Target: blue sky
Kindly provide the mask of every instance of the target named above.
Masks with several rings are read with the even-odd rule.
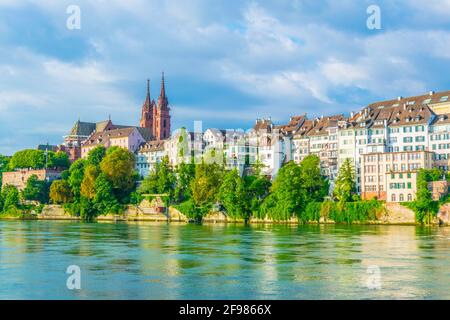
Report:
[[[161,1],[127,0],[0,0],[0,153],[9,154],[24,148],[33,148],[40,143],[58,144],[78,118],[84,121],[101,121],[111,116],[114,123],[138,125],[141,104],[145,96],[147,77],[152,80],[152,95],[156,100],[160,87],[160,73],[165,71],[174,128],[185,126],[191,129],[194,120],[203,120],[203,127],[250,128],[256,118],[269,117],[279,123],[288,121],[291,115],[307,113],[312,117],[324,114],[346,113],[378,100],[450,89],[450,0],[409,1],[310,0],[247,1],[243,0],[171,0]],[[66,28],[67,6],[75,4],[81,8],[81,30],[70,30]],[[381,10],[381,30],[369,30],[366,26],[367,6],[377,4]]]

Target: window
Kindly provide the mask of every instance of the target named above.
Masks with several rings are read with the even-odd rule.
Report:
[[[402,194],[400,194],[399,199],[400,202],[404,202],[404,195]]]
[[[396,201],[396,197],[395,194],[392,194],[391,199],[392,202],[395,202]]]
[[[408,182],[407,185],[408,189],[411,189],[412,187],[412,186],[411,182]]]
[[[413,195],[409,194],[407,196],[408,201],[412,201],[412,196]]]

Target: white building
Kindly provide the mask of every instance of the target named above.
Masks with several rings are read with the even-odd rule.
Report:
[[[155,168],[156,164],[160,163],[167,154],[164,147],[166,140],[157,140],[153,141],[149,141],[142,145],[137,152],[136,159],[136,168],[140,176],[144,178],[149,175],[151,171]]]

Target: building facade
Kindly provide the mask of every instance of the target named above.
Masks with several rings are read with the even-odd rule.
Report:
[[[37,176],[37,179],[43,181],[51,182],[55,180],[61,179],[61,171],[47,169],[35,170],[23,169],[10,172],[4,172],[2,179],[2,188],[8,185],[14,186],[18,189],[21,190],[25,189],[28,179],[33,175]]]

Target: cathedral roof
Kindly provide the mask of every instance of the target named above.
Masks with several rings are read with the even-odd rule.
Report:
[[[72,128],[69,134],[69,135],[74,136],[88,136],[93,133],[96,129],[96,124],[94,123],[77,121]]]

